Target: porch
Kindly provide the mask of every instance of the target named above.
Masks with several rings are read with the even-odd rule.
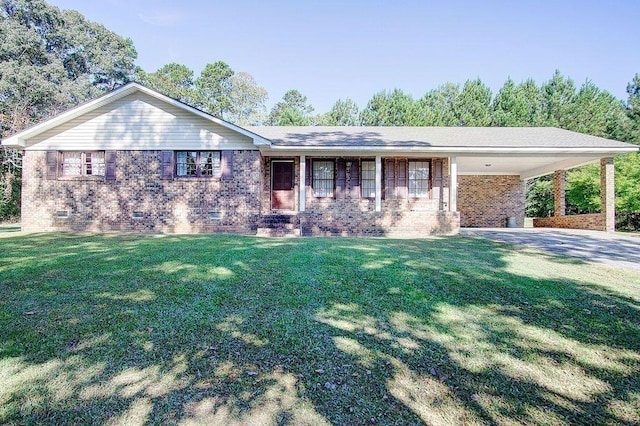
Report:
[[[310,235],[319,236],[392,236],[396,237],[457,234],[460,226],[460,214],[455,210],[457,193],[449,188],[457,188],[455,169],[455,158],[416,156],[352,156],[301,155],[289,157],[262,157],[263,183],[261,206],[262,215],[258,224],[257,234],[268,236]]]

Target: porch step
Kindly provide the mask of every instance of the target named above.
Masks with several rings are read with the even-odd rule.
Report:
[[[299,237],[301,234],[299,228],[257,228],[256,236],[265,237]]]
[[[256,235],[259,236],[282,237],[296,237],[301,235],[300,228],[300,222],[297,215],[272,214],[270,215],[264,215],[259,218]]]

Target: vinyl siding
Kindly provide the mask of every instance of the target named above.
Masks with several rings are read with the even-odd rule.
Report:
[[[217,149],[231,150],[238,149],[251,150],[256,148],[250,138],[189,112],[165,103],[157,99],[142,93],[134,93],[74,119],[29,140],[27,150],[156,150]]]

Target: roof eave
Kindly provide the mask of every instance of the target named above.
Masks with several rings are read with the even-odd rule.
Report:
[[[426,153],[435,152],[446,152],[464,154],[596,154],[605,156],[636,152],[640,152],[640,146],[622,147],[574,147],[570,148],[564,147],[553,148],[547,147],[491,147],[431,146],[427,147],[421,146],[370,146],[312,146],[290,145],[271,145],[270,149],[274,151],[311,151],[315,152],[330,151],[359,152],[422,152]]]

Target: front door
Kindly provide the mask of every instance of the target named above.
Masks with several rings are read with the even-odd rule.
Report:
[[[294,165],[293,161],[271,161],[271,208],[277,210],[294,210]]]

